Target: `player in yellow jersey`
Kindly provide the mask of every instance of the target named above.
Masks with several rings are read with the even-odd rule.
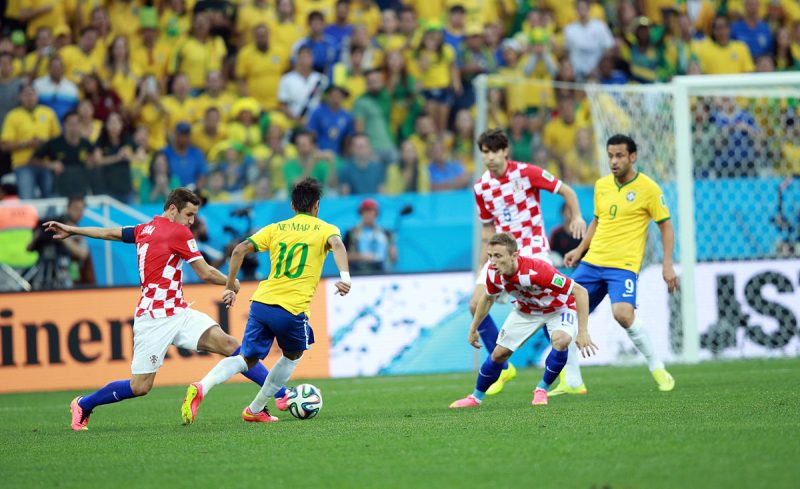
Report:
[[[670,294],[678,289],[678,280],[673,265],[674,232],[668,207],[661,189],[657,183],[636,169],[637,147],[634,139],[624,135],[614,135],[607,142],[607,150],[612,174],[597,180],[594,191],[594,217],[582,241],[576,248],[565,255],[564,264],[570,267],[581,261],[571,278],[589,291],[590,311],[594,310],[606,295],[610,296],[614,318],[624,329],[638,350],[646,357],[649,369],[661,391],[672,391],[675,383],[655,351],[641,319],[635,315],[637,277],[643,260],[647,231],[651,219],[657,223],[662,237],[663,256],[662,273]],[[560,385],[550,392],[550,396],[567,393],[586,393],[576,357],[568,360]]]
[[[184,424],[190,424],[195,420],[200,402],[212,387],[227,380],[237,373],[246,371],[267,355],[276,338],[283,354],[270,371],[262,388],[251,404],[244,409],[241,417],[247,422],[269,422],[278,421],[265,407],[268,399],[274,396],[288,380],[303,354],[314,341],[313,331],[309,325],[309,306],[319,282],[325,257],[331,250],[340,273],[340,280],[336,282],[337,294],[346,295],[350,290],[350,279],[347,253],[338,228],[317,218],[322,191],[321,185],[315,179],[307,178],[297,183],[292,190],[291,205],[296,214],[293,218],[268,225],[238,245],[233,251],[229,266],[228,286],[223,294],[223,301],[229,308],[234,306],[237,292],[234,288],[236,276],[246,255],[254,252],[269,251],[271,266],[269,278],[261,282],[251,298],[250,312],[241,348],[241,355],[230,357],[220,362],[200,381],[190,385],[181,410]]]

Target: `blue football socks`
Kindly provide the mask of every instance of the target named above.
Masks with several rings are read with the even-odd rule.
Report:
[[[501,363],[494,362],[490,356],[486,359],[482,365],[477,378],[475,390],[472,395],[482,401],[489,387],[498,379],[503,368],[503,364]]]
[[[78,403],[83,410],[90,413],[96,406],[114,403],[127,399],[135,397],[130,385],[130,380],[119,380],[108,384],[102,388],[89,395],[82,397]]]
[[[489,355],[491,355],[495,348],[499,332],[497,327],[494,321],[490,315],[487,315],[485,319],[480,324],[477,331]],[[508,368],[508,363],[504,361],[502,369]]]
[[[545,370],[542,381],[538,385],[537,387],[547,390],[560,374],[567,361],[568,355],[568,350],[560,351],[552,349],[545,361]]]
[[[269,373],[267,368],[260,362],[242,374],[247,378],[262,387]],[[277,399],[284,397],[286,393],[286,387],[282,387],[274,396]],[[238,346],[231,356],[239,355],[241,350],[241,346]]]

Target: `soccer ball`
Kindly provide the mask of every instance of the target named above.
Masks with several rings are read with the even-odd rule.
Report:
[[[323,404],[320,390],[316,387],[310,384],[301,384],[290,390],[287,404],[289,412],[296,418],[301,419],[309,419],[315,417],[321,409]]]

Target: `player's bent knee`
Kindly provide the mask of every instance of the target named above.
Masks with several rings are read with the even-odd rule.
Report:
[[[232,336],[226,334],[223,347],[225,350],[225,355],[229,356],[233,354],[234,351],[240,346],[238,340]]]
[[[569,335],[560,331],[558,331],[551,334],[551,344],[552,348],[558,351],[563,351],[567,350],[572,339]]]
[[[634,321],[634,315],[626,312],[616,313],[614,315],[615,320],[624,328],[627,329],[631,327]]]
[[[290,360],[295,361],[299,360],[303,355],[304,351],[300,351],[296,352],[283,352],[283,356]]]
[[[130,383],[132,393],[137,397],[143,396],[149,393],[152,388],[153,384],[153,379],[132,379]]]
[[[497,348],[491,353],[491,359],[496,363],[503,363],[507,361],[511,356],[513,352],[505,348],[501,350]]]
[[[253,368],[258,363],[260,359],[256,357],[246,357],[244,358],[248,368],[249,369]]]

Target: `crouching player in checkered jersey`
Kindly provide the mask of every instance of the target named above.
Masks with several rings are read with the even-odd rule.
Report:
[[[544,190],[562,196],[573,217],[568,225],[569,232],[576,239],[582,239],[586,230],[586,223],[581,216],[578,198],[573,189],[545,170],[534,165],[508,160],[509,140],[501,129],[492,129],[484,132],[479,138],[477,143],[487,170],[473,186],[480,219],[483,223],[479,266],[482,265],[470,303],[470,309],[474,316],[479,299],[485,294],[486,273],[490,262],[484,262],[486,254],[486,243],[494,233],[510,233],[517,241],[520,256],[533,256],[551,263],[549,244],[540,205],[540,191]],[[497,340],[498,330],[491,316],[487,314],[477,330],[487,351],[493,351]],[[499,394],[506,382],[514,378],[517,372],[511,363],[503,365],[503,370],[497,382],[488,389],[487,395]],[[577,356],[577,351],[573,343],[570,347],[571,356]]]
[[[499,378],[505,362],[542,326],[551,342],[552,349],[545,361],[545,370],[542,380],[534,390],[532,405],[546,405],[548,389],[558,376],[567,361],[568,348],[574,337],[576,346],[585,357],[597,352],[588,332],[589,297],[586,289],[560,273],[547,262],[536,258],[519,256],[516,238],[507,233],[493,235],[488,244],[488,254],[490,265],[487,270],[486,293],[479,299],[467,340],[474,347],[480,349],[478,328],[498,296],[505,291],[515,299],[515,308],[508,316],[499,333],[496,346],[480,368],[474,393],[451,404],[451,408],[475,407],[480,405],[489,387]]]
[[[182,265],[189,262],[196,274],[206,282],[218,285],[226,285],[226,276],[205,261],[189,228],[193,224],[201,201],[190,189],[178,188],[170,193],[164,205],[164,212],[149,222],[132,227],[113,228],[77,227],[53,221],[44,224],[45,229],[59,239],[74,235],[136,244],[141,293],[133,325],[134,347],[130,379],[114,381],[90,395],[77,397],[71,402],[72,430],[86,430],[90,416],[96,407],[148,394],[153,385],[156,374],[170,345],[194,351],[206,351],[229,356],[239,354],[239,342],[225,332],[210,316],[190,308],[183,298],[182,285]],[[262,364],[258,364],[244,374],[248,378],[262,386],[269,372]]]

